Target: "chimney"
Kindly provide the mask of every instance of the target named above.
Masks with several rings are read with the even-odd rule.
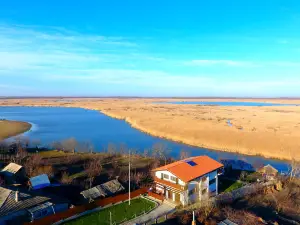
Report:
[[[16,191],[15,194],[15,201],[18,202],[19,200],[19,191]]]

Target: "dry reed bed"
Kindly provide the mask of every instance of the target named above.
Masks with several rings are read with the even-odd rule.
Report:
[[[72,101],[57,101],[57,99],[21,99],[17,100],[12,99],[8,100],[0,100],[0,105],[52,106],[71,107],[79,107],[89,109],[98,110],[109,116],[120,119],[124,119],[133,127],[149,134],[196,146],[251,155],[259,155],[289,160],[293,158],[300,161],[300,107],[296,106],[272,106],[262,107],[210,106],[188,105],[156,104],[152,102],[163,101],[170,101],[165,99],[161,100],[157,99],[72,99]],[[300,100],[243,100],[246,101],[257,101],[293,104],[299,104]],[[228,99],[210,99],[205,101],[228,101]],[[232,122],[232,127],[227,124],[228,120]],[[240,100],[232,99],[229,101],[242,101]],[[191,99],[181,99],[180,100],[188,101]]]

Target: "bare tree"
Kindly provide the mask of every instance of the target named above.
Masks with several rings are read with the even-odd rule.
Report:
[[[92,143],[88,141],[84,142],[78,142],[76,147],[77,151],[77,152],[88,153],[93,153],[93,149],[94,151]]]
[[[125,154],[127,150],[127,146],[124,144],[120,144],[119,151],[121,155]]]
[[[157,157],[164,160],[166,166],[167,162],[167,158],[171,150],[166,148],[168,147],[167,146],[161,143],[158,143],[154,145],[152,149],[153,149],[152,151],[153,157]]]
[[[71,184],[73,180],[73,178],[69,176],[69,175],[66,171],[64,172],[63,172],[61,177],[60,182],[64,184]]]
[[[13,160],[15,163],[22,164],[28,155],[28,152],[21,146],[23,145],[18,145],[17,148],[16,154],[14,155]]]
[[[128,183],[129,179],[129,174],[125,172],[121,173],[119,178],[120,180],[121,181],[125,183]]]
[[[107,149],[107,153],[110,155],[115,155],[117,153],[117,149],[115,145],[111,143],[109,143]]]
[[[140,186],[142,180],[145,176],[145,174],[141,172],[134,172],[136,173],[132,173],[131,178],[132,176],[132,180],[138,188],[139,185]]]
[[[52,143],[51,142],[51,147],[56,150],[61,151],[63,150],[63,146],[61,142],[56,141]]]
[[[290,181],[294,180],[295,178],[296,177],[300,175],[300,162],[299,162],[294,159],[292,159],[290,165],[290,172],[289,170]]]
[[[189,158],[190,156],[189,152],[185,151],[186,150],[181,150],[180,153],[180,157],[181,161],[183,159]]]
[[[47,177],[52,177],[54,175],[54,171],[52,166],[50,165],[46,165],[48,166],[41,166],[35,167],[37,168],[33,171],[32,176],[37,176],[42,174],[46,174],[49,176]]]
[[[92,183],[95,177],[99,175],[101,172],[102,168],[101,161],[96,159],[93,159],[89,161],[84,165],[85,171],[89,180],[89,184],[90,188],[92,187]]]
[[[63,141],[62,140],[62,144],[61,142],[64,151],[66,151],[70,152],[75,153],[76,149],[76,148],[78,145],[78,143],[76,139],[74,138],[71,138],[67,139]]]
[[[111,177],[114,177],[115,172],[113,168],[109,168],[111,169],[108,169],[107,174],[108,174],[108,178],[111,179],[113,178]]]
[[[41,164],[42,162],[42,157],[38,154],[34,154],[27,158],[26,162],[24,164],[25,169],[28,176],[31,177],[35,175],[36,175],[36,171]]]
[[[262,224],[259,219],[258,217],[251,213],[243,210],[235,210],[230,207],[226,206],[223,210],[225,216],[229,219],[238,224],[246,224],[243,222],[247,221],[247,224],[255,225],[259,225]]]
[[[146,157],[144,158],[148,157],[150,152],[149,149],[144,149],[143,156],[144,157]]]

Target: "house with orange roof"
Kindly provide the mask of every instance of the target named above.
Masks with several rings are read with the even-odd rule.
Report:
[[[152,171],[156,174],[154,178],[155,186],[154,191],[158,194],[163,195],[165,199],[172,202],[176,204],[188,205],[199,201],[207,199],[218,194],[218,176],[222,173],[223,169],[223,165],[217,161],[207,156],[199,156],[195,157],[192,157],[175,162],[155,169]]]

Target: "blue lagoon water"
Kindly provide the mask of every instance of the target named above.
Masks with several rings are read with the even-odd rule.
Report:
[[[129,124],[122,120],[115,119],[107,116],[97,111],[75,108],[45,107],[0,107],[0,119],[16,120],[30,122],[33,126],[31,130],[23,135],[30,137],[30,141],[39,140],[45,147],[55,141],[59,141],[73,137],[78,141],[90,141],[95,147],[96,151],[102,151],[110,144],[118,145],[125,144],[128,148],[135,149],[142,152],[146,149],[150,149],[153,145],[158,143],[166,145],[171,150],[170,154],[174,157],[179,157],[180,151],[183,150],[188,151],[192,156],[199,155],[207,155],[215,159],[238,159],[245,160],[249,163],[269,163],[281,171],[288,171],[288,164],[283,161],[268,159],[256,156],[248,156],[232,153],[216,151],[203,148],[195,147],[151,136],[136,129],[132,128]]]

